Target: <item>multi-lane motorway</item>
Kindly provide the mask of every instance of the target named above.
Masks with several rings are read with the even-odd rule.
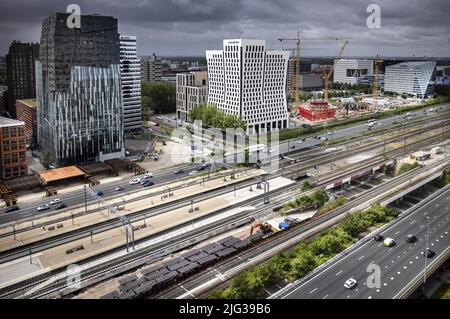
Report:
[[[349,254],[313,276],[306,281],[290,287],[276,297],[286,299],[302,299],[351,298],[360,299],[393,298],[425,268],[425,258],[422,254],[426,247],[427,237],[427,231],[429,227],[428,247],[436,253],[435,257],[428,259],[428,263],[446,250],[450,244],[450,188],[447,187],[445,191],[409,212],[394,222],[381,232],[384,238],[393,238],[396,242],[395,246],[389,248],[384,246],[382,242],[371,240],[357,248]],[[379,265],[381,278],[379,287],[368,288],[367,278],[374,272],[368,272],[367,267],[371,264]],[[352,289],[345,288],[344,283],[351,278],[357,279],[357,285]],[[405,238],[409,233],[417,236],[417,240],[414,244],[406,242]],[[373,277],[368,281],[373,283]]]

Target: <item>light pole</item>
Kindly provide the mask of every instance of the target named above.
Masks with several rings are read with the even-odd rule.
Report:
[[[424,253],[425,255],[425,261],[424,278],[424,285],[426,282],[427,264],[427,258],[428,260],[427,254],[428,250],[429,234],[429,216],[427,216],[427,227],[426,244],[426,248]]]

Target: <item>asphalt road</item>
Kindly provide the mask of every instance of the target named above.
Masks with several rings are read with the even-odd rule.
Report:
[[[393,238],[396,242],[396,246],[389,248],[384,246],[382,242],[370,241],[335,263],[282,297],[286,299],[324,299],[328,298],[341,299],[349,298],[360,299],[391,299],[408,283],[412,281],[425,267],[425,257],[420,253],[426,249],[427,217],[429,217],[429,247],[438,255],[444,251],[450,244],[450,188],[424,205],[413,211],[405,218],[400,220],[381,233],[386,238]],[[368,264],[375,264],[380,266],[381,276],[380,288],[367,288],[366,280],[371,273],[367,272]],[[350,290],[345,288],[343,283],[350,278],[357,279],[358,285]],[[417,242],[412,244],[405,241],[406,234],[414,234],[418,238]]]
[[[49,203],[50,199],[42,199],[28,203],[18,202],[19,211],[8,213],[0,213],[0,225],[20,219],[35,217],[42,213],[46,213],[49,211],[38,212],[37,207],[43,204]],[[143,175],[138,175],[117,182],[113,182],[99,185],[91,188],[95,191],[101,191],[104,193],[103,197],[111,197],[109,196],[119,197],[143,187],[139,184],[135,185],[129,185],[130,180],[137,177],[143,177]],[[290,140],[280,144],[279,149],[279,153],[285,154],[295,150],[304,149],[308,149],[319,146],[323,141],[313,138],[306,138],[304,142],[299,143],[299,139]],[[168,169],[154,174],[153,181],[157,187],[159,182],[175,181],[187,175],[200,164],[194,164],[186,167],[183,174],[174,174],[173,169]],[[334,131],[329,134],[322,135],[330,139],[338,138],[360,134],[368,129],[367,123],[358,125]],[[80,190],[64,195],[58,196],[69,208],[84,202],[84,191]],[[392,124],[396,121],[399,123],[409,121],[401,115],[376,121],[376,126],[380,127]],[[418,118],[422,116],[427,116],[422,109],[421,111],[411,112],[411,118]],[[438,106],[442,107],[442,111],[450,108],[449,103]],[[118,192],[114,190],[118,186],[123,186],[125,190]],[[433,108],[436,110],[436,105],[427,109]],[[54,211],[54,206],[50,208]],[[428,110],[427,114],[431,114]]]

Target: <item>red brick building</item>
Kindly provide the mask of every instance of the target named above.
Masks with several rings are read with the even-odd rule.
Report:
[[[16,109],[17,119],[21,121],[25,122],[25,132],[28,144],[33,144],[37,142],[37,122],[36,103],[36,99],[25,99],[23,100],[16,100]]]
[[[24,176],[28,174],[28,168],[27,151],[25,129],[25,124],[23,121],[13,120],[8,118],[0,117],[0,172],[2,180],[20,176]]]
[[[329,106],[328,102],[322,101],[313,101],[306,104],[304,104],[298,107],[298,112],[301,117],[311,122],[325,120],[334,119],[336,115],[336,109]]]

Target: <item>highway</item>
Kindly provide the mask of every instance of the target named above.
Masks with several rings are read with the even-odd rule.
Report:
[[[0,225],[10,222],[26,218],[27,219],[34,218],[49,211],[37,212],[37,206],[48,203],[52,199],[57,197],[53,197],[39,200],[25,204],[20,202],[17,203],[20,208],[19,211],[8,213],[0,213]],[[101,191],[104,193],[103,197],[119,197],[142,188],[141,184],[133,185],[129,185],[130,180],[137,177],[143,177],[143,175],[137,175],[115,182],[107,183],[92,187],[93,191]],[[189,164],[184,167],[184,173],[180,174],[174,174],[175,168],[166,169],[159,172],[155,172],[153,179],[155,186],[162,182],[168,182],[175,181],[187,176],[201,164]],[[300,144],[297,142],[301,139],[293,139],[279,144],[279,153],[283,154],[291,151],[304,150],[319,146],[324,141],[310,137]],[[336,130],[329,135],[325,135],[330,141],[336,138],[340,138],[350,136],[355,136],[367,131],[367,124],[361,124],[342,129]],[[65,195],[56,196],[70,208],[79,205],[84,202],[84,191],[81,189]],[[381,127],[392,124],[395,122],[407,124],[409,120],[400,115],[376,121],[378,127]],[[429,116],[423,113],[423,109],[412,113],[410,119]],[[446,103],[438,106],[434,106],[427,109],[442,107],[441,113],[450,108],[450,104]],[[125,191],[114,191],[117,186],[123,186]],[[435,114],[428,111],[427,114]]]
[[[256,265],[279,252],[283,251],[298,243],[301,239],[306,239],[330,227],[336,223],[345,215],[353,208],[365,203],[374,197],[396,187],[397,186],[409,181],[411,177],[426,170],[422,169],[408,172],[379,186],[360,194],[343,206],[328,214],[322,215],[299,227],[286,232],[280,233],[279,236],[262,243],[229,259],[222,263],[195,275],[158,295],[159,298],[198,298],[203,296],[207,292],[218,287],[216,286],[223,283],[223,278],[230,279],[238,273],[244,271],[248,267],[252,265]]]
[[[450,246],[450,190],[448,186],[445,192],[430,200],[426,200],[424,205],[420,204],[404,216],[396,220],[380,233],[385,237],[393,238],[396,242],[396,246],[389,248],[384,246],[382,242],[370,240],[330,266],[319,272],[313,277],[297,286],[292,287],[277,297],[285,299],[321,299],[330,298],[343,299],[347,298],[362,299],[392,299],[425,268],[425,257],[420,253],[426,249],[427,217],[429,217],[429,248],[436,253],[435,259]],[[381,280],[379,288],[368,288],[366,281],[370,273],[365,271],[370,263],[379,265],[381,270]],[[350,278],[357,279],[358,285],[351,290],[345,289],[344,284]],[[416,243],[406,243],[405,236],[409,234],[414,234],[418,239]]]

